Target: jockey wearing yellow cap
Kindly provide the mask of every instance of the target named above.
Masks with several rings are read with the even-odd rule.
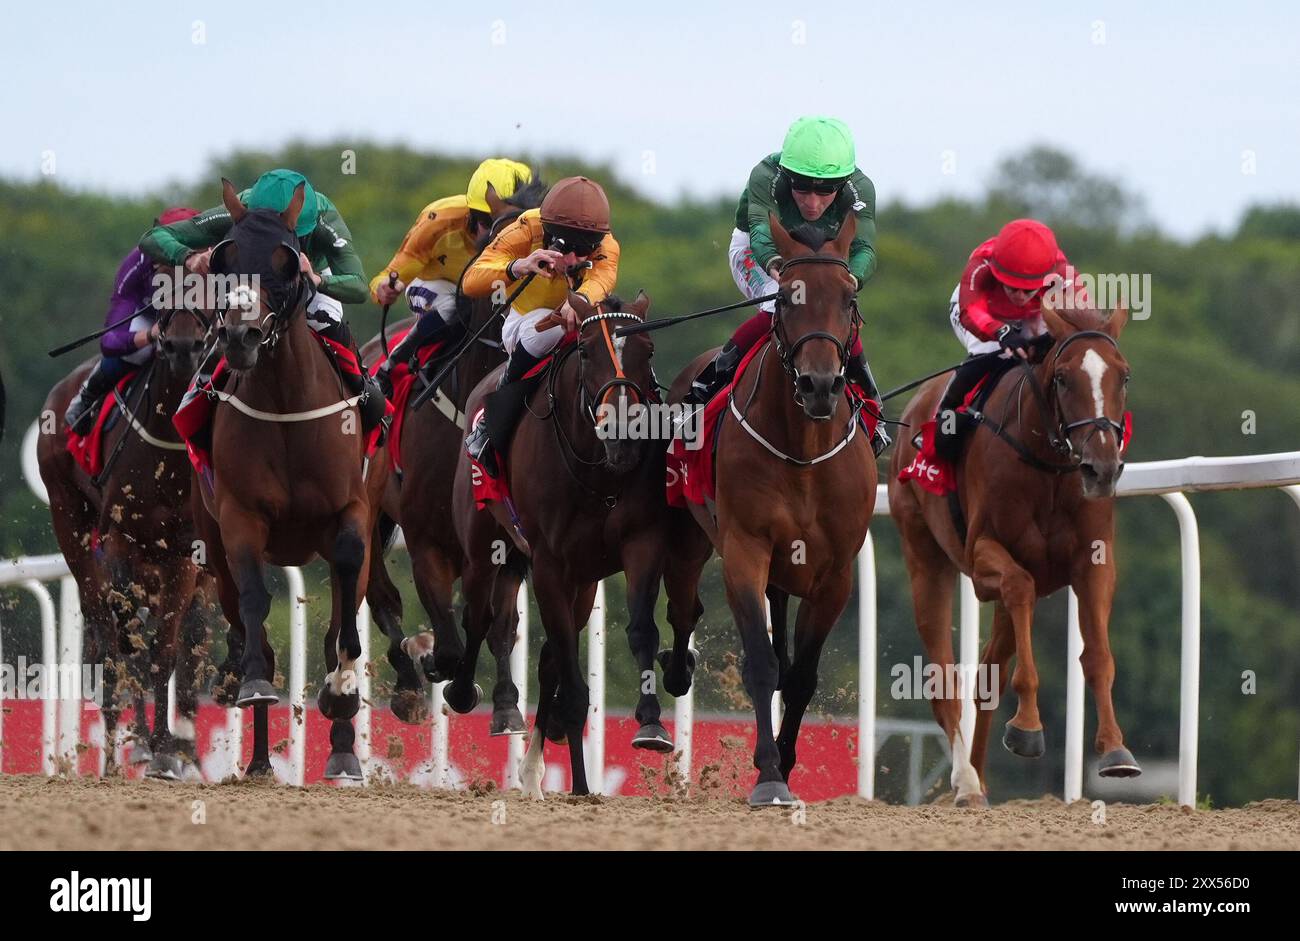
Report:
[[[376,375],[386,395],[392,395],[389,375],[393,366],[413,356],[419,348],[438,337],[455,317],[458,279],[476,253],[476,244],[492,231],[494,222],[512,210],[508,200],[534,179],[528,165],[504,158],[484,159],[470,178],[466,194],[437,199],[423,208],[390,262],[370,283],[371,297],[380,304],[392,304],[403,291],[418,322],[392,351]],[[390,272],[397,275],[396,283],[390,283]]]

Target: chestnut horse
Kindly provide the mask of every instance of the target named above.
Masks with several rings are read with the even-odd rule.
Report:
[[[653,345],[647,333],[614,339],[618,324],[642,322],[650,302],[643,293],[625,309],[614,298],[594,309],[580,294],[569,295],[580,322],[577,343],[558,350],[543,385],[531,394],[528,408],[514,433],[505,471],[523,535],[505,533],[494,513],[475,509],[470,459],[462,452],[453,489],[455,524],[466,555],[464,574],[466,652],[443,696],[459,712],[473,707],[475,662],[484,637],[513,615],[518,590],[528,565],[546,636],[540,653],[538,711],[519,779],[525,793],[541,799],[544,739],[568,740],[573,794],[588,794],[582,739],[589,706],[589,691],[579,657],[578,635],[590,615],[599,581],[621,571],[627,574],[628,639],[643,679],[636,714],[640,727],[633,744],[664,750],[672,747],[660,722],[660,705],[652,683],[660,636],[654,614],[666,547],[663,440],[634,440],[627,427],[636,420],[636,407],[654,404]],[[665,664],[664,687],[678,696],[689,687],[694,660]],[[467,413],[473,415],[497,383],[494,371],[471,394]]]
[[[103,436],[104,470],[93,480],[74,460],[66,445],[63,414],[94,361],[84,363],[53,387],[45,404],[37,453],[41,477],[47,487],[55,536],[77,584],[85,623],[85,662],[104,667],[105,773],[115,770],[115,732],[123,700],[134,702],[133,743],[128,753],[131,763],[148,763],[146,775],[171,780],[197,777],[194,722],[197,705],[199,651],[206,647],[208,607],[196,593],[196,579],[202,577],[192,558],[194,533],[190,505],[191,466],[169,420],[198,365],[209,327],[208,314],[190,307],[161,312],[154,355],[127,391],[126,411]],[[175,669],[178,728],[170,730],[167,717],[167,684]],[[151,734],[144,709],[146,684],[152,688],[156,710]]]
[[[856,225],[851,216],[830,245],[805,246],[771,218],[772,237],[783,260],[773,331],[737,383],[727,410],[723,411],[715,451],[716,521],[704,506],[688,506],[699,526],[679,526],[666,561],[665,584],[676,647],[683,646],[703,610],[697,593],[701,570],[715,547],[722,558],[727,598],[743,645],[743,681],[756,713],[757,735],[753,760],[759,776],[749,798],[750,806],[787,805],[795,801],[788,784],[802,718],[816,688],[818,663],[825,640],[852,594],[856,555],[864,543],[875,503],[877,472],[867,433],[860,433],[858,409],[848,405],[844,367],[861,323],[853,279],[846,261]],[[698,356],[675,380],[670,399],[679,402],[713,353]],[[784,610],[789,594],[801,598],[795,625],[793,658],[786,653]],[[786,706],[778,738],[773,736],[771,700],[780,688]],[[768,640],[764,595],[773,601],[773,641]]]
[[[193,485],[196,521],[218,580],[221,605],[242,648],[237,706],[254,709],[254,742],[249,774],[269,773],[267,706],[279,700],[273,684],[274,654],[264,625],[272,604],[263,573],[264,563],[297,567],[320,555],[329,563],[333,604],[330,625],[324,640],[327,675],[317,698],[322,713],[332,721],[326,778],[362,779],[351,722],[360,705],[357,678],[361,653],[356,614],[366,588],[371,539],[388,468],[382,448],[369,462],[356,399],[349,399],[341,379],[309,328],[303,312],[309,296],[300,268],[295,228],[304,197],[301,183],[283,213],[244,207],[230,182],[223,179],[223,201],[233,220],[228,239],[213,250],[212,269],[216,273],[260,278],[259,290],[226,313],[218,334],[233,374],[212,416],[213,489],[203,482]]]
[[[395,524],[401,526],[419,598],[428,615],[433,630],[403,641],[401,597],[387,573],[382,552],[373,552],[367,597],[373,617],[390,641],[388,658],[398,677],[392,700],[393,713],[406,722],[419,722],[427,704],[408,650],[418,656],[425,675],[432,683],[448,679],[465,650],[453,614],[453,589],[465,562],[450,520],[452,485],[464,435],[466,398],[483,377],[506,359],[500,341],[500,323],[490,300],[461,298],[459,313],[465,316],[463,332],[457,322],[459,342],[470,342],[438,394],[419,410],[408,407],[400,426],[401,477],[391,473],[385,492],[377,536],[381,545],[391,538]],[[517,625],[513,620],[487,637],[497,665],[490,735],[521,734],[525,729],[508,663]],[[481,251],[493,235],[527,209],[539,206],[547,186],[536,180],[521,188],[506,203],[512,208],[492,223],[492,232],[477,245]],[[378,336],[361,348],[363,362],[371,363],[385,355]],[[467,341],[490,317],[495,321],[481,337]],[[392,326],[393,334],[415,323],[414,317]]]
[[[1020,757],[1039,758],[1046,747],[1037,703],[1038,679],[1030,641],[1035,600],[1068,585],[1077,593],[1084,646],[1080,662],[1098,708],[1097,748],[1102,776],[1133,776],[1141,771],[1124,744],[1110,697],[1115,667],[1108,640],[1108,625],[1115,585],[1113,497],[1122,468],[1123,414],[1130,369],[1116,342],[1128,316],[1122,308],[1101,320],[1095,311],[1055,312],[1045,302],[1042,316],[1054,342],[1037,365],[1021,364],[994,388],[956,470],[960,508],[966,531],[960,534],[949,499],[924,491],[915,481],[899,482],[898,474],[917,454],[912,441],[901,442],[893,456],[889,482],[890,510],[901,532],[918,629],[928,657],[949,676],[954,668],[951,628],[953,586],[958,570],[972,578],[978,599],[996,602],[991,634],[980,668],[997,672],[975,687],[980,691],[973,741],[964,742],[960,726],[961,701],[958,697],[932,699],[934,715],[950,741],[953,763],[951,781],[958,806],[988,806],[984,772],[988,738],[997,702],[990,688],[995,678],[999,698],[1007,683],[1006,665],[1014,652],[1017,660],[1012,683],[1018,698],[1016,713],[1006,725],[1003,745]],[[934,413],[946,382],[941,377],[923,386],[901,416],[916,428]]]

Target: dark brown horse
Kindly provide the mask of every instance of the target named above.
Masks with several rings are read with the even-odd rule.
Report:
[[[697,587],[702,569],[713,548],[722,556],[727,598],[743,643],[743,682],[756,710],[757,731],[754,764],[760,773],[748,800],[753,807],[794,802],[787,780],[796,762],[796,745],[801,720],[816,688],[818,662],[826,637],[843,611],[853,587],[854,562],[866,536],[875,501],[877,473],[869,441],[845,395],[845,361],[861,322],[846,257],[856,228],[850,216],[832,244],[811,248],[798,242],[773,218],[770,223],[778,252],[784,259],[773,331],[738,382],[718,434],[715,460],[716,520],[704,506],[689,505],[698,527],[677,527],[664,572],[670,619],[679,647],[702,613]],[[712,351],[696,358],[674,382],[671,399],[678,402],[713,355]],[[786,651],[785,604],[790,594],[801,598],[795,625],[793,658]],[[783,692],[785,709],[778,737],[773,735],[771,701],[778,688]],[[768,639],[764,597],[772,600],[773,636]]]
[[[77,583],[85,625],[85,661],[104,668],[106,773],[115,769],[115,731],[123,702],[134,702],[132,762],[148,764],[147,775],[171,780],[197,776],[194,723],[197,704],[199,650],[206,648],[209,607],[194,593],[200,572],[192,557],[194,533],[190,505],[191,466],[169,420],[199,363],[209,324],[206,312],[182,308],[161,313],[155,352],[127,393],[126,411],[103,437],[105,468],[94,480],[73,459],[66,446],[63,414],[94,361],[84,363],[54,387],[44,403],[37,452],[41,476],[48,490],[55,537]],[[170,730],[167,718],[167,683],[176,670],[177,727]],[[154,692],[154,729],[149,731],[144,708],[146,686]]]
[[[373,553],[367,597],[373,616],[390,641],[388,658],[398,677],[392,701],[393,712],[405,721],[416,722],[422,717],[426,701],[408,650],[414,651],[428,680],[435,682],[449,679],[465,648],[453,612],[453,591],[464,565],[461,547],[450,524],[452,485],[464,435],[466,399],[483,377],[506,359],[500,343],[501,318],[494,316],[491,300],[460,298],[462,321],[455,326],[458,343],[469,343],[442,387],[421,409],[407,410],[400,424],[401,477],[391,474],[385,492],[377,537],[383,545],[391,539],[394,525],[400,525],[410,559],[417,592],[432,624],[432,633],[403,639],[401,597],[387,573],[382,552]],[[514,618],[487,638],[497,665],[490,735],[515,734],[525,730],[518,706],[518,691],[510,677],[509,660],[517,624]],[[537,180],[520,189],[506,203],[511,208],[495,221],[491,232],[479,242],[480,251],[493,235],[527,209],[540,204],[547,187]],[[378,336],[362,347],[363,360],[369,365],[385,354]],[[412,318],[392,326],[390,335],[414,324]],[[466,340],[487,323],[487,331],[474,340]]]
[[[528,409],[514,432],[505,472],[531,560],[502,528],[492,512],[475,510],[469,461],[462,451],[453,493],[456,528],[466,552],[464,574],[466,652],[444,694],[451,707],[464,712],[473,707],[475,662],[483,639],[513,615],[518,588],[531,562],[533,589],[546,633],[539,660],[539,705],[530,744],[519,774],[525,792],[540,798],[545,737],[568,740],[574,794],[589,793],[581,742],[589,705],[589,692],[579,658],[578,638],[590,615],[599,581],[621,571],[626,573],[629,615],[628,638],[644,682],[636,713],[641,728],[634,742],[666,741],[653,681],[659,634],[654,614],[666,548],[663,440],[635,439],[628,429],[636,420],[635,406],[655,405],[650,334],[614,339],[618,325],[643,321],[650,300],[643,294],[624,310],[615,300],[595,309],[580,294],[569,295],[581,325],[576,343],[559,351],[545,381],[531,395]],[[693,659],[665,668],[665,688],[679,696],[689,687]],[[471,395],[467,411],[473,415],[496,384],[496,373],[489,375]]]
[[[317,698],[322,713],[333,722],[326,778],[361,779],[351,722],[360,705],[357,678],[361,653],[356,614],[366,588],[371,540],[388,467],[382,448],[369,462],[357,403],[348,397],[340,376],[311,332],[303,312],[308,298],[293,232],[304,200],[301,183],[283,213],[244,207],[230,182],[223,180],[223,202],[233,218],[230,236],[213,251],[213,272],[260,279],[256,293],[242,295],[249,303],[226,312],[218,335],[233,375],[212,418],[213,490],[202,482],[194,485],[195,518],[218,580],[221,605],[242,645],[241,680],[236,705],[254,709],[254,742],[249,774],[269,773],[267,706],[279,700],[274,685],[274,652],[267,639],[265,623],[272,604],[263,573],[263,565],[299,566],[319,555],[329,563],[333,604],[330,626],[324,640],[327,675]]]
[[[1038,680],[1030,641],[1035,600],[1068,585],[1077,593],[1084,646],[1081,665],[1096,702],[1098,721],[1096,741],[1101,776],[1132,776],[1141,772],[1124,744],[1110,699],[1115,667],[1108,640],[1108,623],[1115,586],[1113,495],[1122,467],[1122,419],[1130,370],[1116,343],[1128,316],[1122,308],[1102,320],[1095,311],[1057,312],[1044,304],[1043,317],[1054,344],[1036,367],[1025,363],[1003,378],[983,408],[983,417],[956,468],[960,505],[967,532],[960,534],[949,500],[896,478],[917,454],[912,442],[901,442],[893,457],[889,485],[891,513],[901,532],[918,629],[929,659],[952,676],[951,611],[956,572],[971,576],[979,600],[996,602],[990,640],[984,652],[980,669],[997,672],[975,686],[980,692],[973,741],[964,743],[960,727],[961,698],[934,698],[933,713],[950,740],[953,759],[952,783],[959,806],[987,806],[984,772],[988,738],[997,700],[1007,682],[1006,668],[1012,654],[1018,658],[1012,682],[1019,702],[1002,740],[1009,750],[1022,757],[1039,758],[1046,748],[1037,704]],[[904,411],[903,419],[918,427],[936,408],[946,381],[939,378],[925,385]]]

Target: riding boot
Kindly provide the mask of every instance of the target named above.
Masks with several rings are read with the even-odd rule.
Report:
[[[959,458],[965,434],[975,423],[973,418],[967,411],[958,411],[966,397],[974,387],[982,372],[959,367],[950,379],[936,411],[934,442],[936,456],[952,465]]]
[[[858,354],[851,356],[846,364],[846,377],[848,381],[860,387],[868,399],[877,418],[876,428],[871,442],[874,456],[878,458],[892,442],[887,432],[883,414],[883,403],[864,354],[861,350]]]
[[[474,426],[466,438],[465,447],[470,456],[479,463],[490,476],[496,477],[500,472],[493,449],[489,446],[493,439],[508,440],[511,433],[526,402],[526,395],[511,392],[508,387],[518,382],[545,357],[535,357],[520,344],[510,355],[507,365],[500,378],[496,391],[487,396],[485,417]]]
[[[392,398],[391,370],[400,363],[412,361],[419,349],[441,337],[446,332],[447,326],[436,313],[431,311],[421,316],[398,344],[392,348],[388,356],[375,373],[375,377],[386,398]]]
[[[101,357],[82,384],[77,394],[69,404],[65,414],[65,423],[76,433],[83,436],[92,430],[100,402],[121,377],[122,371],[106,364],[107,360]]]
[[[742,357],[741,350],[729,339],[715,356],[696,377],[683,399],[683,404],[700,406],[705,405],[723,388],[733,379],[735,371]]]

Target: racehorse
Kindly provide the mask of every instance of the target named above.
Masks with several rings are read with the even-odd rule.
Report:
[[[398,683],[392,699],[393,712],[405,721],[419,722],[426,701],[407,650],[414,650],[429,681],[447,680],[465,650],[453,614],[453,587],[465,563],[450,520],[452,484],[465,430],[465,402],[471,390],[505,358],[500,339],[500,322],[489,299],[470,299],[460,296],[456,337],[468,343],[444,385],[423,409],[408,408],[395,430],[400,434],[401,476],[391,474],[384,494],[378,537],[381,546],[390,540],[395,523],[401,525],[418,594],[432,624],[432,634],[417,635],[404,645],[401,599],[386,570],[382,552],[373,552],[367,597],[373,617],[390,640],[388,659],[397,672]],[[514,734],[525,730],[518,704],[518,690],[511,681],[509,661],[516,625],[514,619],[501,631],[495,631],[487,638],[498,667],[490,734]],[[525,210],[539,206],[546,192],[546,184],[536,180],[522,187],[505,202],[512,208],[495,221],[491,232],[476,246],[481,250],[493,236]],[[367,366],[385,355],[378,336],[361,348]],[[475,341],[466,340],[491,318],[492,324]],[[393,326],[393,334],[414,325],[414,317]]]
[[[875,501],[877,473],[867,434],[858,434],[859,409],[846,398],[845,362],[861,325],[854,280],[846,262],[856,223],[850,216],[828,246],[813,233],[796,232],[816,245],[803,245],[772,217],[771,228],[782,265],[772,332],[755,351],[747,369],[737,379],[715,440],[716,520],[705,505],[687,504],[696,526],[676,527],[664,577],[676,650],[683,647],[703,609],[697,593],[701,570],[715,548],[722,558],[726,594],[743,646],[742,678],[756,714],[757,736],[753,760],[759,776],[749,796],[750,806],[786,805],[795,801],[787,782],[795,765],[799,726],[816,687],[818,662],[827,635],[841,614],[852,590],[855,558],[865,540]],[[695,358],[674,382],[669,400],[679,402],[716,350]],[[795,625],[793,658],[786,651],[785,606],[790,594],[801,598]],[[778,688],[783,693],[785,710],[778,736],[774,737],[770,702]],[[772,603],[773,636],[769,643],[764,605],[765,594]]]
[[[540,653],[538,711],[519,779],[525,793],[540,799],[545,738],[568,741],[574,794],[589,793],[581,740],[589,706],[589,691],[579,659],[578,635],[590,615],[599,581],[621,571],[627,573],[628,638],[643,679],[636,715],[641,727],[634,741],[645,747],[672,747],[660,723],[660,705],[652,684],[659,637],[654,613],[666,550],[663,441],[634,439],[629,430],[635,408],[654,404],[653,346],[647,334],[615,339],[617,325],[642,322],[650,302],[643,293],[625,309],[613,298],[595,308],[579,293],[568,297],[580,321],[577,339],[557,350],[543,384],[530,393],[528,408],[515,430],[503,472],[518,516],[520,533],[507,534],[493,513],[475,509],[472,478],[477,471],[462,448],[453,491],[454,520],[466,559],[464,575],[466,651],[443,695],[449,705],[461,713],[474,707],[474,668],[482,640],[513,616],[518,589],[528,565],[546,636]],[[665,669],[665,688],[679,696],[689,687],[693,658],[675,670]],[[496,385],[498,369],[486,377],[470,396],[466,414],[475,414]],[[538,330],[551,326],[548,317],[538,324]]]
[[[192,559],[194,532],[190,507],[190,468],[183,446],[169,421],[197,366],[210,325],[208,314],[191,306],[162,311],[154,355],[127,390],[118,393],[120,414],[101,440],[106,465],[94,479],[77,463],[66,446],[63,414],[95,360],[87,361],[53,387],[43,406],[52,427],[38,439],[37,452],[41,477],[47,487],[55,536],[77,584],[85,623],[85,662],[103,667],[106,693],[102,706],[106,735],[106,774],[116,769],[115,732],[123,699],[135,702],[131,763],[148,763],[146,775],[173,780],[197,775],[194,734],[200,652],[206,649],[208,607],[194,589],[201,572]],[[168,729],[167,684],[175,668],[178,728]],[[146,681],[154,693],[154,728],[151,734],[143,708]]]
[[[1006,725],[1003,743],[1014,755],[1039,758],[1046,747],[1037,703],[1038,681],[1030,639],[1035,601],[1067,585],[1077,593],[1084,646],[1081,664],[1097,705],[1099,773],[1107,778],[1138,775],[1140,768],[1124,744],[1110,697],[1115,668],[1107,637],[1115,582],[1113,495],[1121,472],[1125,425],[1121,424],[1130,370],[1117,342],[1128,316],[1122,307],[1102,319],[1095,311],[1055,311],[1045,302],[1041,312],[1053,343],[1037,365],[1021,364],[994,388],[956,470],[958,504],[897,477],[917,456],[913,442],[901,442],[893,457],[889,482],[890,511],[900,529],[918,629],[929,659],[952,676],[951,610],[955,576],[958,570],[972,578],[978,599],[996,602],[991,637],[982,655],[981,670],[996,669],[997,697],[1006,689],[1008,661],[1014,652],[1017,660],[1012,683],[1018,698],[1016,713]],[[962,741],[959,697],[932,699],[934,715],[950,741],[953,760],[951,780],[958,806],[988,806],[984,774],[988,737],[996,705],[991,678],[976,685],[978,706],[973,741]],[[921,388],[901,417],[917,427],[935,412],[945,381],[937,378]]]
[[[223,180],[223,202],[233,221],[228,238],[214,249],[211,268],[218,274],[260,278],[256,292],[240,290],[237,304],[224,314],[218,335],[233,374],[212,415],[212,485],[202,478],[193,486],[195,519],[217,578],[221,605],[242,648],[237,706],[254,709],[254,746],[248,775],[269,773],[267,707],[279,699],[273,685],[274,655],[264,625],[272,604],[263,573],[264,563],[298,567],[318,555],[329,563],[333,604],[330,625],[324,639],[327,674],[317,697],[321,712],[332,721],[326,778],[362,779],[351,722],[360,705],[357,678],[361,653],[356,614],[366,588],[371,540],[388,466],[382,448],[368,460],[356,398],[349,399],[339,375],[308,325],[303,311],[309,298],[294,231],[304,198],[301,183],[284,212],[244,207],[229,180]]]

